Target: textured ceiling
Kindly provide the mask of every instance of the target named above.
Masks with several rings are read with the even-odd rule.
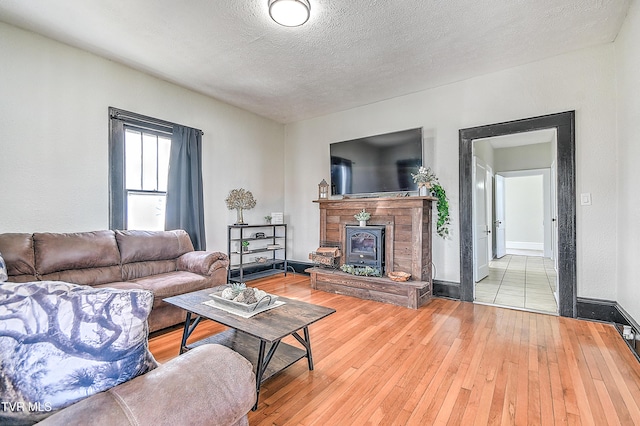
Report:
[[[430,88],[590,46],[614,41],[625,16],[631,0],[311,0],[311,18],[303,27],[283,28],[269,19],[267,8],[268,0],[192,0],[185,2],[170,0],[0,0],[0,20],[89,51],[283,123],[319,116]]]

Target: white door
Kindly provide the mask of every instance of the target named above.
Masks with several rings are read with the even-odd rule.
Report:
[[[506,243],[505,220],[505,191],[504,176],[496,175],[495,178],[495,217],[494,228],[496,243],[496,257],[500,258],[506,255]]]
[[[489,244],[488,237],[490,230],[487,223],[486,194],[486,184],[487,168],[476,156],[474,164],[474,192],[473,196],[474,234],[474,273],[475,283],[489,275],[489,253],[488,246]]]
[[[493,192],[494,182],[494,178],[493,171],[491,167],[487,165],[486,179],[485,181],[486,195],[485,199],[486,209],[486,217],[488,228],[489,235],[487,239],[488,241],[488,258],[489,262],[493,259],[495,254],[494,249],[495,243],[492,232],[493,232],[492,225],[494,214]]]
[[[552,230],[551,234],[552,238],[552,257],[554,261],[554,268],[557,273],[558,269],[558,223],[557,216],[558,218],[557,197],[557,173],[556,162],[554,161],[551,167],[551,215],[552,217],[551,222]],[[559,306],[559,293],[558,295],[559,284],[558,277],[556,273],[556,279],[554,293],[556,300]]]

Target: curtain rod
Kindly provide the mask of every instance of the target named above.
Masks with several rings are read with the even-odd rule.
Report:
[[[135,113],[110,107],[110,118],[125,121],[128,119],[146,124],[158,126],[163,126],[168,128],[172,130],[175,125],[179,125],[185,127],[190,127],[174,123]],[[193,128],[197,131],[202,135],[204,135],[204,133],[201,129]]]

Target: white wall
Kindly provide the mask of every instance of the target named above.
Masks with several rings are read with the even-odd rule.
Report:
[[[505,178],[505,224],[506,248],[541,250],[544,248],[544,204],[543,175],[515,176]]]
[[[615,183],[605,177],[616,175],[615,135],[615,77],[613,44],[578,51],[449,85],[329,115],[286,125],[285,134],[285,208],[292,235],[292,258],[302,260],[318,245],[319,207],[311,201],[316,198],[318,182],[329,177],[328,143],[369,135],[422,126],[433,138],[433,156],[428,157],[428,165],[433,166],[449,196],[452,216],[452,237],[448,241],[434,236],[433,257],[437,271],[437,279],[458,282],[460,278],[458,199],[458,133],[459,129],[576,109],[577,157],[577,191],[592,193],[593,205],[588,208],[578,208],[577,216],[578,296],[616,300],[616,237],[603,222],[615,227],[616,218],[611,216],[611,207],[616,201]]]
[[[543,143],[512,147],[496,149],[494,153],[495,159],[495,172],[549,168],[555,153],[551,143],[548,143]]]
[[[224,200],[231,189],[241,187],[252,191],[257,201],[257,207],[246,212],[245,219],[253,223],[262,222],[262,217],[273,211],[282,211],[284,206],[283,126],[272,121],[85,52],[19,29],[0,23],[0,201],[0,232],[33,232],[37,231],[70,232],[108,228],[108,107],[112,106],[203,130],[203,167],[205,214],[208,249],[226,251],[226,226],[235,221],[235,212],[227,210]]]
[[[640,131],[640,3],[632,2],[627,18],[615,42],[615,63],[617,72],[618,152],[618,172],[614,175],[607,175],[597,172],[598,176],[612,186],[617,184],[618,190],[617,202],[609,204],[610,217],[603,220],[602,226],[618,234],[617,249],[618,294],[617,301],[636,321],[640,321],[640,286],[639,282],[640,270],[638,266],[640,257],[640,166],[640,144],[638,140]]]

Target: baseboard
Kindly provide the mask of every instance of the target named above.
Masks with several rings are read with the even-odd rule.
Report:
[[[310,274],[303,272],[307,269],[316,266],[312,263],[308,262],[292,261],[287,261],[287,272],[292,272],[304,274],[308,275]],[[245,274],[253,273],[272,268],[272,266],[267,266],[255,265],[244,269]],[[233,278],[238,277],[240,273],[236,270],[233,270],[231,276]],[[281,265],[278,267],[284,272],[283,266]]]
[[[523,250],[533,250],[540,251],[544,250],[544,243],[528,242],[506,241],[506,249]]]
[[[629,325],[624,317],[619,311],[617,302],[608,300],[577,297],[577,317],[583,319]]]
[[[314,263],[310,262],[296,261],[291,260],[289,261],[288,262],[288,272],[293,272],[302,274],[309,275],[309,273],[305,272],[305,270],[316,266]]]
[[[636,320],[630,315],[617,303],[617,307],[620,313],[625,319],[627,321],[627,325],[631,326],[634,334],[634,339],[625,339],[625,341],[629,346],[640,363],[640,326]],[[622,326],[617,325],[618,330],[622,335]]]
[[[438,280],[433,280],[433,295],[437,297],[441,297],[455,299],[460,299],[460,283]]]
[[[630,315],[615,301],[604,300],[600,299],[582,298],[577,298],[577,317],[583,319],[613,323],[622,337],[623,333],[623,326],[629,326],[633,329],[634,339],[624,339],[627,344],[638,361],[640,362],[640,326],[634,318]]]

